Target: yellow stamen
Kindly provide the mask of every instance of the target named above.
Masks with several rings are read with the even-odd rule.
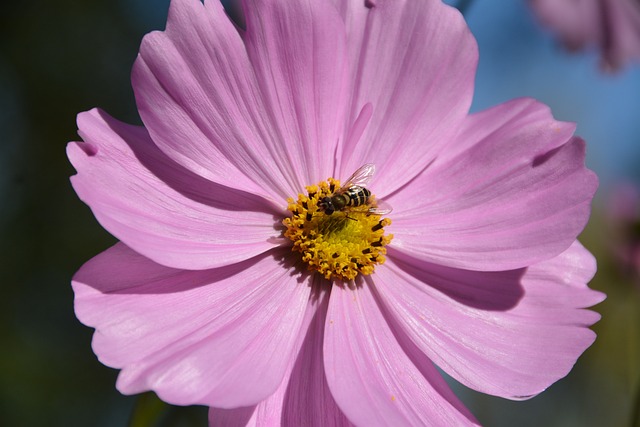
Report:
[[[319,201],[326,197],[331,197],[334,189],[340,188],[340,182],[332,178],[306,188],[308,195],[299,194],[296,202],[291,197],[288,201],[288,210],[292,212],[292,216],[283,220],[286,230],[284,235],[294,242],[292,250],[302,254],[302,259],[311,271],[317,271],[327,279],[353,280],[360,273],[367,275],[373,273],[376,264],[381,264],[385,261],[386,247],[394,235],[384,235],[384,227],[391,224],[391,220],[369,212],[370,205],[354,207],[328,215],[318,207]]]

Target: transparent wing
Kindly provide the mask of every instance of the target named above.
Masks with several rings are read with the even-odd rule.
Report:
[[[390,213],[393,209],[390,204],[386,202],[383,200],[375,199],[375,200],[369,208],[368,211],[370,213],[380,215],[384,215]]]
[[[342,186],[340,190],[345,190],[353,186],[367,187],[373,176],[375,172],[375,164],[365,164],[357,169]]]

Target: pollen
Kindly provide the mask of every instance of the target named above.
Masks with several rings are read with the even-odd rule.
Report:
[[[332,178],[315,185],[306,187],[307,195],[299,194],[296,202],[293,198],[288,199],[288,209],[291,213],[291,217],[285,218],[282,223],[286,226],[285,236],[293,242],[292,250],[301,254],[302,261],[306,263],[309,270],[318,272],[326,278],[347,281],[355,279],[359,273],[366,275],[372,274],[376,265],[384,263],[386,251],[385,246],[389,244],[394,235],[384,235],[384,227],[391,225],[391,220],[370,212],[370,207],[376,203],[372,199],[368,204],[360,206],[351,206],[328,216],[317,204],[325,197],[331,197],[335,190],[340,188],[340,182]]]

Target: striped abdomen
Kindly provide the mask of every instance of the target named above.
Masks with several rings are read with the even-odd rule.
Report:
[[[367,203],[370,196],[371,196],[371,192],[366,188],[358,186],[353,186],[344,191],[343,195],[347,196],[349,200],[347,205],[355,207],[363,205]]]

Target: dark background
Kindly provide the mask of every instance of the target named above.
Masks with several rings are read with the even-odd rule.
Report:
[[[164,27],[169,0],[98,0],[85,2],[40,0],[5,4],[0,15],[0,265],[2,295],[0,302],[0,426],[172,426],[207,425],[205,408],[172,408],[159,402],[152,394],[130,397],[119,395],[114,386],[117,372],[100,364],[89,347],[92,331],[75,320],[70,278],[83,263],[116,241],[96,223],[88,208],[75,196],[67,178],[75,172],[64,155],[67,141],[77,140],[75,114],[99,106],[122,121],[140,124],[128,76],[144,33]],[[609,294],[608,300],[594,308],[604,316],[595,328],[600,336],[568,376],[541,395],[527,402],[511,402],[455,388],[483,424],[493,426],[629,426],[637,415],[640,368],[640,287],[635,276],[622,272],[610,250],[622,238],[614,233],[619,225],[606,216],[611,194],[620,181],[636,183],[640,174],[640,67],[636,64],[613,76],[599,72],[596,52],[568,55],[536,22],[523,1],[475,0],[466,12],[468,21],[479,42],[481,59],[473,110],[479,110],[515,97],[531,95],[550,105],[558,119],[579,122],[578,132],[589,142],[589,166],[599,174],[602,184],[595,203],[593,219],[581,240],[599,259],[599,272],[591,286]]]

